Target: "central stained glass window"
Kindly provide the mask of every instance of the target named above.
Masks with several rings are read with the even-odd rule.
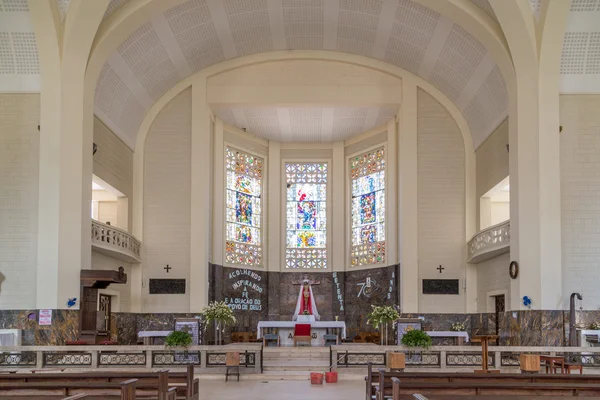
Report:
[[[287,208],[286,221],[286,268],[327,268],[327,184],[328,172],[327,163],[286,163],[286,182],[287,186],[286,199]]]
[[[263,163],[263,159],[228,147],[226,151],[226,238],[225,259],[227,263],[251,266],[262,266],[261,230],[261,202]]]
[[[352,219],[352,233],[351,266],[359,266],[385,263],[385,156],[384,149],[382,148],[354,157],[350,159],[350,165],[352,189],[352,201],[351,205]]]

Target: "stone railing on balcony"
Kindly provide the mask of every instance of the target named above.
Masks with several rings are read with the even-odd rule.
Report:
[[[123,261],[133,263],[141,263],[140,253],[141,249],[141,243],[131,234],[123,230],[113,226],[108,225],[92,219],[91,233],[92,241],[92,249]]]
[[[474,263],[478,263],[497,256],[506,252],[510,251],[510,219],[501,223],[485,229],[477,233],[467,244],[467,262]]]

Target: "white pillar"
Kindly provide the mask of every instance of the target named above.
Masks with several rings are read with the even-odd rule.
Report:
[[[214,133],[214,166],[213,191],[212,226],[213,238],[212,263],[219,265],[224,265],[224,260],[223,256],[224,252],[224,227],[225,205],[225,181],[224,170],[225,166],[224,153],[224,135],[223,122],[219,118],[215,118]]]
[[[343,141],[333,142],[333,153],[330,179],[332,190],[332,227],[330,228],[334,233],[332,236],[332,258],[331,263],[332,271],[337,271],[341,272],[345,271],[347,259],[346,256],[346,246],[348,233],[346,231],[346,209],[347,205],[345,188],[346,178],[345,172],[346,168],[345,150]]]
[[[417,84],[405,78],[402,84],[403,97],[399,116],[398,163],[398,191],[400,209],[399,214],[399,243],[401,271],[401,305],[403,313],[411,313],[418,312],[419,288],[418,257],[418,213],[417,144]]]
[[[268,204],[267,218],[268,222],[268,239],[266,244],[268,247],[262,251],[267,259],[267,266],[269,271],[281,271],[285,269],[282,263],[280,245],[286,242],[281,240],[281,209],[282,197],[281,154],[281,146],[279,142],[269,141],[269,149],[267,163],[268,169],[267,192],[266,196]]]
[[[211,226],[210,225],[211,199],[212,149],[212,138],[210,112],[206,100],[206,79],[201,77],[192,83],[192,133],[191,156],[191,214],[190,279],[189,285],[190,295],[190,312],[200,312],[208,303],[208,270]]]
[[[387,129],[387,141],[386,164],[387,183],[391,189],[386,191],[386,215],[386,234],[388,246],[386,246],[386,265],[394,265],[398,263],[398,246],[393,244],[398,244],[398,212],[397,208],[398,200],[398,152],[397,148],[398,136],[398,128],[396,118],[394,118],[388,122]]]
[[[84,80],[88,57],[96,32],[108,4],[108,0],[90,2],[79,0],[71,1],[68,15],[62,27],[58,16],[55,3],[48,0],[29,1],[39,51],[42,80],[41,110],[38,243],[37,294],[36,307],[57,309],[66,308],[68,298],[80,298],[80,269],[91,269],[91,220],[90,216],[93,130],[85,122]]]
[[[511,281],[511,309],[523,309],[522,296],[529,296],[532,300],[532,309],[552,309],[562,308],[562,274],[560,188],[560,151],[558,114],[559,100],[559,71],[562,43],[570,1],[543,1],[542,6],[542,29],[537,34],[530,11],[521,3],[492,0],[491,3],[505,33],[514,60],[516,81],[507,81],[509,96],[509,127],[511,198],[511,259],[518,261],[521,266],[518,279]]]

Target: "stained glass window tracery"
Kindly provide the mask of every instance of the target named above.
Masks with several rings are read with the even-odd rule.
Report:
[[[286,163],[286,250],[286,268],[327,268],[327,178],[328,174],[327,163]]]
[[[352,158],[350,164],[352,190],[351,211],[352,219],[351,226],[352,231],[351,266],[357,266],[380,264],[385,263],[385,157],[384,147]]]
[[[263,159],[228,147],[226,151],[226,237],[225,254],[225,262],[232,264],[239,264],[249,266],[262,266],[261,224],[262,214],[261,206]]]

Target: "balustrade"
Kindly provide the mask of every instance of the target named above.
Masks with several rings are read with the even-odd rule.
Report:
[[[494,257],[510,250],[510,220],[506,221],[483,230],[474,235],[467,245],[467,261],[471,263],[477,263]]]
[[[482,357],[481,347],[475,346],[435,346],[422,350],[400,346],[386,346],[368,347],[353,345],[337,345],[331,347],[331,361],[335,368],[347,368],[366,367],[369,363],[378,368],[386,366],[387,352],[401,352],[406,354],[406,368],[429,368],[447,371],[457,370],[461,368],[471,369],[481,365]],[[489,351],[488,364],[496,369],[500,369],[515,372],[520,367],[519,354],[563,355],[568,362],[582,364],[584,368],[600,368],[600,348],[550,347],[490,346]]]
[[[109,254],[111,256],[127,262],[139,263],[141,260],[140,254],[141,250],[141,243],[134,236],[127,232],[114,226],[108,225],[92,219],[91,235],[92,237],[92,246],[94,250]]]
[[[226,352],[240,352],[240,366],[249,368],[248,372],[262,372],[262,344],[243,344],[243,345],[213,346],[190,346],[186,348],[176,349],[160,346],[36,346],[0,347],[0,368],[38,369],[59,367],[64,368],[94,368],[127,367],[182,367],[188,365],[194,365],[201,369],[213,369],[219,367],[225,367]]]

